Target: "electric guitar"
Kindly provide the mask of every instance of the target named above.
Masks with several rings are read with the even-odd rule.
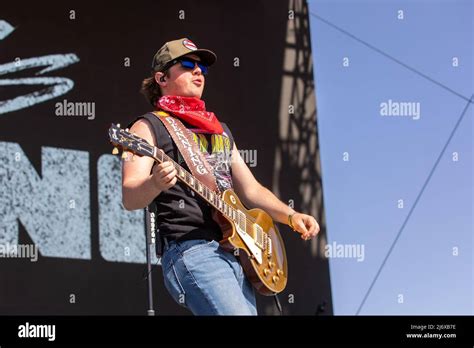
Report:
[[[131,133],[126,129],[121,129],[119,124],[112,124],[109,130],[109,140],[115,147],[113,153],[119,154],[118,148],[138,156],[148,156],[160,163],[167,161],[171,162],[177,171],[177,178],[213,207],[213,218],[219,225],[223,234],[223,239],[219,242],[221,247],[239,257],[242,266],[247,277],[259,294],[268,296],[280,293],[286,287],[288,275],[287,259],[283,241],[278,230],[269,214],[261,209],[255,209],[247,210],[233,190],[229,189],[220,194],[212,190],[201,182],[157,147],[150,144],[145,140]],[[122,157],[127,156],[123,152]]]

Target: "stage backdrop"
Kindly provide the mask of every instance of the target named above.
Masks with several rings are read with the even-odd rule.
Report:
[[[281,145],[281,115],[295,114],[291,107],[281,104],[284,58],[287,47],[288,23],[296,18],[288,1],[206,1],[68,2],[31,3],[3,2],[0,20],[0,277],[0,314],[146,314],[144,211],[127,212],[121,204],[121,159],[112,155],[106,132],[112,122],[124,124],[152,109],[139,92],[141,80],[148,76],[153,55],[165,41],[187,36],[199,46],[214,50],[219,57],[207,78],[204,96],[208,109],[216,112],[220,119],[229,125],[247,163],[258,180],[271,190],[277,184],[280,198],[298,210],[304,209],[299,172],[305,169],[292,167],[292,175],[286,175],[285,161],[275,164],[275,149]],[[280,297],[285,314],[314,314],[323,302],[322,314],[332,314],[328,264],[315,249],[316,242],[304,242],[286,226],[280,226],[287,248],[290,265],[289,284]],[[158,314],[190,314],[171,300],[163,285],[161,268],[157,265],[153,270],[154,299]],[[275,307],[271,298],[258,297],[260,314],[275,314]],[[316,208],[325,234],[322,201]],[[309,181],[321,186],[321,178],[309,177]],[[314,116],[308,127],[316,134]],[[291,105],[298,112],[300,105]]]

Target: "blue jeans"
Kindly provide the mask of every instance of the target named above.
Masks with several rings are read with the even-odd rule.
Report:
[[[171,241],[163,250],[162,262],[164,281],[165,286],[172,297],[178,304],[192,311],[193,315],[257,315],[255,295],[253,287],[247,279],[239,262],[233,254],[224,250],[216,240],[210,241],[199,239],[179,242]]]

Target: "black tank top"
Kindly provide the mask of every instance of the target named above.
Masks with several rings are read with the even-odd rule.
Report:
[[[154,199],[157,209],[156,220],[157,228],[160,234],[170,240],[176,240],[180,241],[194,239],[218,240],[222,239],[222,233],[218,225],[212,218],[212,207],[183,183],[178,180],[176,184],[168,190],[162,192]],[[200,134],[194,131],[191,125],[181,120],[184,126],[193,132],[193,137],[214,171],[219,189],[223,191],[233,187],[231,173],[231,157],[233,146],[233,137],[226,123],[220,122],[225,132],[221,135],[217,134]],[[150,123],[155,134],[156,146],[160,148],[170,157],[187,170],[189,170],[177,147],[160,119],[152,113],[148,113],[139,117],[130,124],[129,128],[138,120],[144,118]]]

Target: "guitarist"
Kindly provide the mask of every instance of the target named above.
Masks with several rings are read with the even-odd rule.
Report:
[[[157,204],[157,226],[163,239],[162,266],[165,286],[175,301],[196,315],[257,315],[254,289],[247,279],[239,262],[234,254],[223,250],[218,243],[222,236],[219,226],[212,218],[211,206],[176,178],[176,171],[170,162],[157,163],[149,157],[137,157],[132,160],[126,159],[123,163],[123,177],[122,181],[123,205],[128,210],[142,209],[153,202]],[[247,207],[264,209],[276,222],[288,224],[305,240],[309,240],[319,232],[319,226],[314,217],[295,211],[282,202],[271,192],[257,181],[239,154],[227,124],[219,122],[215,114],[206,110],[204,101],[200,99],[202,95],[209,66],[216,62],[216,55],[211,51],[197,48],[189,39],[184,38],[165,43],[153,57],[151,76],[142,82],[142,92],[155,109],[164,111],[180,119],[183,124],[194,133],[194,138],[214,172],[218,186],[221,191],[232,188]],[[131,131],[161,149],[183,167],[189,169],[160,119],[151,112],[140,117],[132,123]]]

